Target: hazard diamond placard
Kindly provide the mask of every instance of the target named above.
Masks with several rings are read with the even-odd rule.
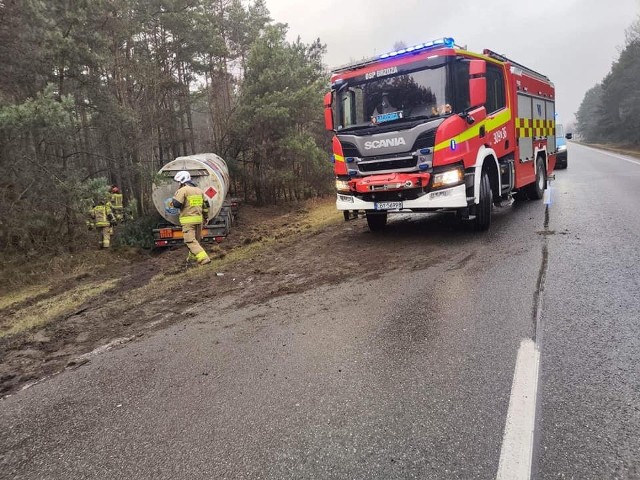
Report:
[[[217,191],[212,187],[210,187],[203,193],[211,199],[217,194]]]

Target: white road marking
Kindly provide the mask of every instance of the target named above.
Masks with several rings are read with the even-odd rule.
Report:
[[[606,155],[612,157],[640,166],[640,161],[637,161],[630,158],[611,153],[607,151],[598,149],[597,148],[582,146],[584,147],[598,152]]]
[[[551,181],[549,181],[548,180],[546,189],[544,191],[543,197],[543,201],[545,205],[551,205],[552,203],[552,192]]]
[[[535,342],[531,339],[525,339],[521,342],[517,356],[506,423],[504,432],[497,476],[496,480],[528,480],[531,476],[534,436],[535,419],[540,357],[540,352]]]
[[[540,280],[539,291],[536,308],[536,335],[537,343],[532,339],[523,339],[518,350],[511,391],[509,404],[496,480],[530,480],[532,473],[532,467],[536,411],[540,361],[540,351],[543,331],[541,323],[542,307],[542,302],[546,272],[543,272]],[[591,147],[580,145],[582,147],[593,150],[608,156],[640,166],[640,162],[626,157]],[[551,201],[551,191],[545,190],[545,203],[549,205]]]

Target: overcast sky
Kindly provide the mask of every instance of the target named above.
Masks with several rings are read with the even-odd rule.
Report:
[[[327,46],[326,65],[332,67],[392,50],[395,42],[403,40],[408,46],[447,36],[454,37],[456,43],[476,52],[489,48],[547,76],[555,83],[557,100],[556,109],[565,123],[574,120],[574,116],[587,90],[603,79],[618,56],[625,39],[624,32],[640,13],[640,0],[538,0],[529,2],[510,0],[490,0],[483,2],[475,0],[443,1],[411,0],[318,0],[314,2],[297,0],[265,0],[273,20],[289,24],[289,36],[292,41],[298,36],[307,44],[318,38]]]

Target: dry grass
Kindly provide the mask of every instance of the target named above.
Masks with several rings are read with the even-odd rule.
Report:
[[[46,293],[50,290],[50,286],[46,285],[38,285],[34,286],[28,287],[8,293],[0,298],[0,310],[7,308],[13,305],[17,304]]]
[[[105,291],[112,288],[119,282],[118,278],[105,281],[92,283],[80,286],[74,289],[52,297],[47,298],[23,309],[14,315],[7,317],[0,326],[0,338],[11,336],[31,329],[45,325],[58,317],[72,314],[82,305],[86,302],[100,295]]]
[[[333,200],[329,203],[324,202],[321,204],[316,206],[309,211],[306,220],[308,224],[314,230],[318,230],[328,225],[344,221],[342,212],[337,210]]]
[[[26,262],[17,262],[12,259],[0,258],[5,266],[0,274],[0,282],[7,286],[9,291],[21,291],[25,285],[40,285],[43,280],[49,280],[55,278],[60,281],[66,278],[102,270],[109,264],[114,262],[107,256],[109,252],[92,250],[74,254],[62,254],[54,256],[45,256]],[[47,276],[42,276],[45,271]]]
[[[275,216],[264,223],[256,224],[252,231],[242,238],[238,245],[227,251],[219,250],[220,255],[206,268],[197,268],[181,271],[179,266],[172,272],[155,275],[149,282],[128,292],[126,301],[128,306],[138,306],[149,300],[169,293],[176,282],[188,281],[193,282],[210,276],[234,263],[249,260],[276,243],[280,244],[294,242],[302,235],[320,231],[328,225],[342,221],[342,214],[336,210],[334,201],[325,199],[313,202],[308,202],[296,210],[286,214]],[[50,297],[22,309],[0,322],[0,338],[10,336],[48,323],[59,317],[63,317],[76,311],[80,306],[116,285],[119,278],[109,280],[84,284],[62,294]],[[85,252],[79,255],[57,257],[47,261],[47,270],[53,274],[47,276],[48,283],[20,289],[0,297],[0,308],[5,308],[34,298],[50,290],[51,279],[56,277],[56,281],[102,270],[111,262],[111,267],[115,272],[114,263],[125,262],[125,258],[116,260],[110,252],[99,252]]]
[[[640,147],[631,145],[621,145],[601,144],[597,144],[581,143],[585,145],[610,151],[639,158],[640,158]]]
[[[342,213],[336,210],[334,202],[310,202],[306,207],[286,216],[290,220],[283,225],[275,226],[263,235],[259,239],[238,247],[226,253],[223,258],[215,259],[212,263],[214,268],[219,269],[233,263],[253,258],[265,248],[272,245],[276,242],[281,243],[296,240],[300,234],[316,232],[331,224],[343,221]],[[195,273],[206,273],[206,269],[200,269],[193,272],[189,272],[185,274],[190,276]]]

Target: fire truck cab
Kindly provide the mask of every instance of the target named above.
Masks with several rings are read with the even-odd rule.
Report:
[[[325,94],[325,128],[334,132],[332,149],[337,193],[337,208],[346,212],[364,209],[370,230],[375,231],[385,228],[388,213],[408,211],[417,212],[453,211],[482,231],[490,228],[492,205],[510,201],[516,192],[534,200],[542,198],[547,180],[555,165],[555,88],[547,77],[490,50],[477,54],[458,47],[452,38],[443,38],[338,68],[332,72],[330,93]]]

